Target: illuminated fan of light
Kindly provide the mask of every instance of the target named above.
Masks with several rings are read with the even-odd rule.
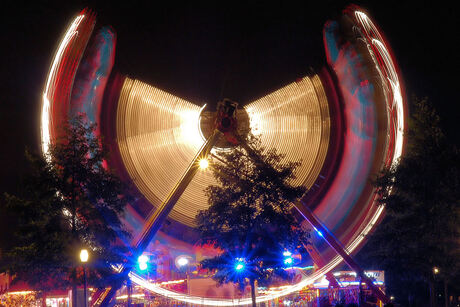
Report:
[[[117,139],[124,164],[133,181],[146,198],[157,207],[176,184],[203,142],[199,128],[200,108],[194,104],[137,80],[126,78],[121,90],[117,113]],[[260,134],[263,145],[269,148],[274,148],[286,155],[284,161],[302,160],[302,166],[297,170],[295,184],[310,187],[317,177],[323,165],[329,142],[330,120],[326,96],[318,76],[313,76],[288,85],[245,106],[253,133]],[[216,184],[211,171],[203,170],[197,174],[175,206],[170,216],[181,223],[194,226],[193,220],[198,210],[206,209],[208,205],[204,190],[209,185]]]

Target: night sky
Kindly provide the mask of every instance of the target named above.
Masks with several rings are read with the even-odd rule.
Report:
[[[111,25],[117,34],[115,70],[159,87],[198,104],[211,103],[226,97],[244,104],[309,73],[311,68],[318,69],[325,64],[322,29],[326,20],[337,17],[348,2],[323,0],[271,4],[258,0],[245,5],[219,1],[208,4],[192,1],[185,5],[171,1],[151,1],[148,5],[126,1],[122,4],[112,1],[81,2],[73,1],[71,5],[64,1],[35,2],[9,1],[2,3],[0,41],[1,79],[0,86],[1,162],[0,192],[17,190],[20,175],[24,169],[24,150],[26,146],[35,151],[39,151],[39,118],[42,92],[51,60],[59,40],[73,17],[86,6],[97,12],[98,26]],[[447,132],[460,144],[456,126],[460,108],[458,98],[458,51],[459,39],[458,14],[455,8],[437,1],[427,4],[422,1],[354,1],[367,10],[386,35],[400,65],[405,83],[407,96],[430,97],[440,112]]]

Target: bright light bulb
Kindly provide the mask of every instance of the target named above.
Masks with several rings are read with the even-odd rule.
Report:
[[[82,249],[80,253],[80,258],[81,262],[85,263],[86,262],[88,261],[89,255],[88,251],[86,249]]]
[[[209,165],[209,164],[208,160],[204,158],[205,159],[201,159],[199,162],[199,165],[200,169],[206,169]]]
[[[184,266],[188,264],[189,262],[190,261],[186,258],[184,257],[180,257],[182,258],[179,258],[177,262],[179,266]]]

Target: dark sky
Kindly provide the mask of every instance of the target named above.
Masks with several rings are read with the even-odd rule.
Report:
[[[112,25],[118,36],[115,70],[135,77],[197,103],[213,102],[225,96],[243,104],[307,74],[311,65],[315,70],[325,63],[322,39],[322,28],[326,20],[336,17],[349,1],[320,0],[269,4],[265,1],[254,1],[246,5],[220,1],[209,4],[191,1],[186,5],[171,1],[150,1],[147,5],[125,0],[121,5],[117,1],[73,2],[69,4],[65,1],[9,1],[2,3],[0,42],[1,79],[0,84],[0,118],[1,162],[0,192],[16,190],[19,176],[23,171],[23,153],[26,146],[38,151],[41,94],[50,63],[59,39],[73,17],[87,5],[98,13],[98,25]],[[426,4],[422,1],[354,1],[367,10],[387,36],[402,70],[407,96],[429,96],[441,114],[448,134],[455,135],[459,108],[458,93],[458,47],[459,43],[458,24],[459,15],[453,7],[436,0]]]

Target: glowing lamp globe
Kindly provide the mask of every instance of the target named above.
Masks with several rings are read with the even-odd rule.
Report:
[[[86,263],[88,261],[89,255],[88,251],[86,249],[82,249],[80,252],[80,258],[81,262]]]
[[[179,258],[177,262],[179,266],[184,267],[182,266],[186,266],[189,262],[189,261],[186,257],[183,257]]]

